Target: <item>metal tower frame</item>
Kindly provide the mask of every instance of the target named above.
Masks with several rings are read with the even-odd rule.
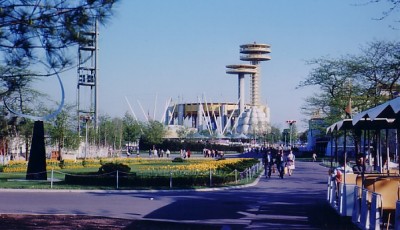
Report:
[[[245,61],[250,61],[251,64],[256,66],[256,71],[253,75],[251,79],[251,106],[260,106],[260,88],[259,90],[260,85],[261,69],[259,65],[260,61],[268,61],[272,58],[268,54],[271,52],[270,45],[266,44],[258,44],[255,42],[252,44],[245,44],[240,46],[240,53],[243,54],[240,58],[240,60]]]
[[[92,31],[81,32],[81,36],[87,41],[85,43],[79,46],[78,53],[78,69],[77,73],[78,77],[77,90],[77,106],[78,128],[78,133],[81,134],[82,127],[87,128],[88,123],[92,123],[95,130],[97,130],[98,116],[98,91],[97,87],[98,83],[98,57],[97,53],[98,49],[98,30],[97,19]]]

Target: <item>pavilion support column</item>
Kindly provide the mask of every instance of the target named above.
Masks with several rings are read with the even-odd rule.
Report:
[[[366,146],[367,147],[366,143],[367,139],[367,130],[365,129],[363,133],[363,154],[365,158],[367,154]]]
[[[382,162],[381,145],[381,131],[379,130],[377,130],[377,159],[378,157],[377,161],[377,165],[379,168],[379,172],[382,173]]]
[[[367,150],[368,155],[365,157],[368,157],[369,161],[368,163],[370,167],[371,165],[372,167],[372,162],[371,158],[372,159],[371,144],[370,130],[368,130],[367,134],[368,136],[367,135],[368,146],[367,144],[368,148],[368,152]]]
[[[335,142],[335,160],[337,164],[338,162],[338,132],[336,129]]]
[[[385,139],[386,149],[386,166],[388,176],[389,174],[389,164],[390,160],[389,145],[389,141],[388,134],[389,136],[389,131],[388,129],[384,130],[386,131]]]

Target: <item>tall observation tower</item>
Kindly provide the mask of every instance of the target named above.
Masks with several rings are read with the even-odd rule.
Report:
[[[98,33],[97,20],[91,31],[81,32],[81,36],[87,41],[85,44],[79,46],[78,53],[78,72],[77,95],[78,130],[79,134],[82,128],[86,126],[87,127],[88,123],[92,123],[97,131],[98,113],[98,93],[97,89],[98,79],[98,59],[97,55]]]
[[[260,68],[259,63],[263,61],[268,61],[272,58],[268,55],[271,52],[270,47],[270,45],[264,44],[258,44],[254,42],[253,44],[245,44],[240,46],[240,53],[244,55],[240,55],[240,60],[245,61],[250,61],[251,64],[256,66],[256,71],[251,78],[251,105],[254,106],[259,106],[260,104],[260,91],[259,87],[260,83]]]
[[[260,62],[269,60],[272,58],[268,55],[271,51],[269,45],[253,43],[254,44],[245,44],[240,46],[240,54],[241,52],[240,60],[245,61],[249,61],[251,65],[232,65],[226,67],[232,69],[225,71],[230,74],[238,74],[239,78],[239,115],[236,130],[237,134],[243,134],[253,136],[262,135],[269,131],[270,127],[269,120],[269,109],[267,105],[261,104],[260,99]],[[250,93],[251,97],[250,106],[243,110],[243,85],[244,74],[250,74]]]

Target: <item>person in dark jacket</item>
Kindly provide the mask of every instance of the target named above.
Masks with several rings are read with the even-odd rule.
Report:
[[[275,161],[277,168],[280,178],[282,178],[283,179],[285,163],[284,160],[283,150],[279,150],[276,156]]]

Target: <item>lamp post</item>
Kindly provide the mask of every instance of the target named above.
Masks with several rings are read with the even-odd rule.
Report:
[[[288,120],[286,121],[289,125],[290,130],[289,137],[289,143],[291,147],[293,146],[292,143],[292,128],[294,123],[296,123],[296,121],[294,120]]]

